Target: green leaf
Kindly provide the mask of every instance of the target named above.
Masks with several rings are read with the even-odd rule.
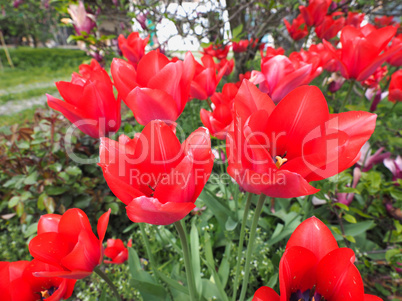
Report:
[[[225,229],[228,231],[232,231],[237,227],[238,223],[239,222],[235,221],[230,217],[229,217],[226,222],[225,225]]]
[[[350,223],[356,224],[357,222],[354,216],[353,216],[349,214],[345,214],[343,217],[344,219]]]
[[[68,167],[67,167],[65,171],[66,171],[66,173],[72,176],[77,176],[82,174],[82,172],[80,168],[76,166],[70,166]]]
[[[345,238],[349,241],[353,243],[356,243],[356,241],[353,236],[349,235],[346,235]]]
[[[197,219],[192,219],[192,223],[190,233],[190,239],[191,259],[191,263],[193,270],[194,277],[196,289],[198,295],[201,295],[202,291],[201,272],[200,260],[199,243],[199,235],[195,221]]]
[[[401,253],[401,250],[396,248],[395,249],[391,249],[386,251],[385,256],[385,260],[386,258],[387,262],[390,262],[392,257],[396,255]]]
[[[119,215],[119,210],[120,208],[118,203],[109,203],[105,205],[105,206],[108,211],[109,207],[111,210],[111,214],[117,215],[118,213]]]
[[[238,42],[240,39],[242,35],[243,28],[243,24],[241,24],[239,25],[233,29],[232,34],[232,41]]]
[[[346,210],[344,211],[349,211],[349,207],[346,205],[342,203],[336,202],[338,203],[333,204],[335,205],[342,209]]]
[[[49,195],[60,195],[67,191],[70,188],[64,187],[48,186],[45,187],[45,192]]]
[[[24,183],[26,185],[32,185],[37,183],[38,173],[39,172],[35,171],[34,172],[29,175],[29,176],[25,178]]]
[[[54,213],[56,204],[55,203],[54,199],[51,197],[47,197],[43,200],[44,202],[44,206],[48,214]]]
[[[18,196],[13,196],[8,202],[8,207],[11,208],[15,207],[19,202],[20,201],[20,197]]]

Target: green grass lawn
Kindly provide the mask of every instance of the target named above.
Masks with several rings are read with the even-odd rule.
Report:
[[[46,102],[46,93],[58,95],[54,82],[62,80],[67,81],[71,80],[71,74],[78,71],[78,66],[89,59],[83,51],[67,49],[48,49],[44,48],[36,49],[20,47],[22,48],[9,49],[15,68],[8,67],[4,51],[0,49],[0,58],[3,63],[4,69],[0,71],[0,126],[23,122],[33,117],[35,109]],[[26,106],[26,109],[20,110],[20,106]]]

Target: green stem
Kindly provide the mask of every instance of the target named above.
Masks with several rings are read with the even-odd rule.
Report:
[[[139,223],[139,225],[143,241],[144,241],[146,251],[150,264],[152,270],[155,278],[157,282],[159,282],[158,273],[156,268],[155,267],[155,263],[156,263],[152,252],[148,238],[145,232],[145,224],[143,223]]]
[[[212,103],[211,105],[211,101],[208,97],[206,100],[211,111],[212,112],[213,112]]]
[[[253,219],[252,224],[250,231],[250,235],[248,243],[246,257],[245,268],[244,272],[245,272],[239,301],[244,301],[247,290],[248,285],[250,268],[251,264],[251,260],[252,254],[254,250],[254,244],[258,222],[266,197],[264,194],[261,194],[257,204]]]
[[[94,268],[94,272],[98,274],[109,286],[113,292],[116,298],[116,300],[121,301],[121,298],[116,288],[113,283],[105,273],[104,273],[98,266]]]
[[[190,300],[193,301],[197,300],[195,292],[196,292],[195,287],[194,275],[192,269],[190,257],[189,247],[188,245],[187,236],[185,230],[180,222],[181,221],[178,221],[174,223],[174,224],[179,235],[181,241],[184,259],[186,272],[187,279],[190,296]]]
[[[236,300],[237,292],[238,288],[238,284],[240,272],[240,265],[242,256],[243,246],[245,234],[245,229],[249,210],[251,202],[252,197],[252,193],[248,192],[248,194],[246,204],[244,210],[241,228],[239,240],[237,257],[236,270],[232,299],[234,301]]]
[[[339,113],[343,111],[346,104],[349,99],[351,92],[355,83],[355,80],[352,80],[350,83],[347,93],[347,94],[344,100],[343,101],[341,106],[339,110]]]

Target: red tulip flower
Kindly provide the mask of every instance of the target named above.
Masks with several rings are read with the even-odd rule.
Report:
[[[388,97],[389,101],[394,102],[398,101],[402,101],[402,70],[399,70],[392,74],[390,83],[389,88],[389,93]]]
[[[306,24],[302,15],[298,15],[293,21],[291,26],[290,23],[285,19],[283,19],[284,22],[288,32],[291,38],[296,41],[300,40],[307,36],[308,32],[308,29]]]
[[[277,55],[284,55],[285,51],[282,47],[280,47],[276,49],[272,47],[267,47],[265,51],[265,55],[263,49],[260,49],[260,54],[262,59],[268,59]]]
[[[330,72],[335,72],[339,70],[340,68],[340,64],[334,55],[332,51],[330,51],[321,43],[317,44],[314,44],[310,46],[309,50],[309,54],[316,57],[320,59],[320,61],[319,65],[323,67],[326,70]]]
[[[183,111],[186,104],[189,98],[190,88],[190,84],[195,72],[195,62],[191,53],[186,54],[184,61],[179,60],[172,62],[164,55],[157,51],[151,51],[144,56],[138,64],[137,70],[128,63],[120,59],[114,59],[111,66],[111,71],[115,85],[121,98],[132,111],[138,123],[145,125],[152,120],[159,119],[169,121],[175,121]]]
[[[382,299],[378,297],[364,293],[364,288],[363,281],[359,272],[354,263],[355,259],[355,255],[352,249],[348,248],[339,248],[335,239],[327,226],[315,217],[311,217],[300,224],[292,234],[286,246],[286,249],[281,259],[279,267],[280,297],[273,289],[266,287],[262,287],[256,291],[252,301],[322,300],[323,297],[326,301],[352,301],[356,300],[373,301],[381,301]]]
[[[241,40],[238,42],[232,42],[232,46],[233,52],[239,53],[247,51],[249,44],[251,44],[251,47],[254,48],[257,44],[257,40],[251,39],[249,40]]]
[[[223,75],[223,76],[227,76],[231,74],[234,68],[234,61],[233,59],[229,60],[225,59],[221,59],[219,63],[216,64],[216,68],[217,70],[221,70],[223,67],[225,71]]]
[[[60,94],[65,101],[63,101],[47,94],[47,102],[50,107],[62,113],[67,119],[78,127],[84,133],[94,138],[102,137],[117,131],[120,127],[121,121],[120,108],[120,100],[116,100],[113,91],[113,86],[109,76],[105,70],[93,59],[90,65],[82,64],[79,68],[81,74],[73,73],[71,82],[60,81],[55,83],[58,89]]]
[[[309,0],[309,4],[307,7],[303,6],[299,6],[300,11],[305,21],[305,22],[309,27],[316,26],[320,25],[323,21],[327,13],[329,7],[332,1],[333,0]]]
[[[225,139],[230,126],[233,120],[233,106],[235,95],[237,94],[238,88],[234,83],[228,83],[223,86],[222,93],[216,92],[211,98],[211,100],[214,105],[213,113],[204,109],[201,109],[200,116],[202,122],[208,129],[212,135],[219,139]]]
[[[128,250],[124,245],[123,241],[120,239],[108,239],[107,242],[107,246],[104,251],[105,256],[106,256],[112,259],[113,260],[104,260],[105,263],[114,264],[121,264],[128,260]],[[131,238],[127,244],[127,247],[132,247],[132,241]]]
[[[394,20],[394,17],[392,16],[383,16],[379,17],[376,17],[375,16],[374,21],[376,28],[379,28],[387,26],[394,26],[398,28],[400,26],[398,22]]]
[[[253,71],[250,80],[255,84],[259,84],[260,91],[267,93],[274,102],[279,102],[291,91],[300,85],[307,84],[307,81],[312,73],[312,64],[302,64],[296,63],[296,67],[294,64],[289,58],[283,55],[277,55],[275,56],[261,61],[261,72]]]
[[[354,12],[350,12],[349,10],[345,23],[345,25],[349,25],[354,27],[356,28],[360,28],[365,16],[365,14],[364,13]]]
[[[230,46],[228,45],[225,46],[221,45],[212,45],[211,43],[211,45],[205,48],[203,48],[203,52],[201,52],[205,55],[208,55],[214,57],[215,57],[220,60],[225,59],[227,56],[230,49]]]
[[[387,61],[390,65],[398,67],[402,66],[402,47],[401,49],[402,41],[402,34],[399,34],[393,39],[391,44],[388,49],[391,51],[395,48],[399,48],[400,50],[398,51],[393,55],[388,58]]]
[[[363,81],[369,77],[383,63],[402,48],[402,45],[399,46],[392,49],[385,50],[390,40],[392,39],[396,32],[396,28],[392,26],[385,27],[380,29],[376,29],[371,25],[369,24],[359,29],[357,29],[351,26],[344,27],[341,33],[341,41],[342,47],[340,53],[335,50],[331,44],[324,40],[323,43],[334,55],[340,63],[341,73],[346,79],[355,79],[359,81]]]
[[[30,262],[28,261],[6,262],[0,262],[0,279],[1,301],[35,301],[39,300],[56,301],[67,299],[72,295],[76,279],[66,279],[54,277],[35,277],[33,273],[41,271],[56,271],[63,270],[59,267],[53,266],[34,259]]]
[[[360,157],[360,150],[363,144],[369,139],[375,128],[376,114],[360,111],[353,111],[337,114],[329,114],[327,103],[321,91],[316,86],[304,86],[296,88],[291,92],[276,106],[272,100],[248,81],[244,81],[235,98],[234,108],[235,114],[233,131],[229,131],[227,137],[228,173],[244,190],[273,197],[289,198],[312,194],[319,191],[308,183],[330,177],[352,166]]]
[[[338,13],[334,13],[330,16],[326,16],[321,24],[315,28],[315,32],[317,36],[321,39],[329,40],[337,36],[338,32],[344,27],[345,22],[345,18],[340,16],[337,20],[333,18],[339,16],[339,14],[343,14],[339,12]]]
[[[63,270],[53,271],[42,271],[34,273],[34,276],[43,277],[58,277],[74,279],[81,279],[91,274],[96,266],[102,263],[103,255],[103,249],[102,244],[108,224],[110,213],[110,209],[99,218],[97,229],[99,239],[94,234],[86,214],[80,209],[74,208],[66,211],[63,215],[51,214],[43,215],[40,219],[38,225],[38,235],[31,240],[29,244],[29,251],[34,258],[50,265],[60,266]]]
[[[126,57],[129,61],[131,63],[136,67],[141,58],[145,55],[145,48],[149,40],[149,36],[144,39],[140,38],[139,33],[137,32],[132,32],[126,39],[121,33],[118,38],[118,43],[119,47],[122,52],[124,57]]]
[[[195,74],[193,80],[191,84],[190,94],[192,98],[196,98],[200,100],[205,100],[209,97],[213,95],[221,79],[226,71],[226,66],[223,67],[216,72],[216,66],[212,56],[205,55],[201,58],[203,65],[196,62],[196,69]]]
[[[101,139],[100,154],[100,165],[107,183],[116,197],[126,204],[127,216],[134,222],[140,222],[158,225],[167,225],[180,220],[196,207],[194,203],[201,192],[211,173],[213,162],[213,156],[211,149],[209,132],[204,128],[200,128],[192,133],[181,145],[171,127],[159,120],[155,120],[146,125],[142,132],[131,139],[124,135],[120,136],[118,142],[105,138]]]

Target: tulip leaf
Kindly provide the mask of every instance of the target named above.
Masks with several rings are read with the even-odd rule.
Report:
[[[357,223],[356,218],[353,216],[349,214],[345,214],[343,217],[344,219],[350,223],[355,224]]]
[[[201,295],[202,291],[201,273],[200,260],[200,253],[199,248],[200,250],[199,239],[199,235],[196,224],[195,223],[196,219],[195,218],[191,220],[193,221],[192,222],[190,234],[190,239],[191,259],[191,263],[193,270],[194,277],[196,289],[198,295]]]
[[[232,242],[228,242],[226,245],[225,250],[221,263],[219,267],[218,274],[222,282],[222,286],[225,287],[227,283],[230,271],[230,263],[229,261],[230,257],[230,253],[232,246]]]

